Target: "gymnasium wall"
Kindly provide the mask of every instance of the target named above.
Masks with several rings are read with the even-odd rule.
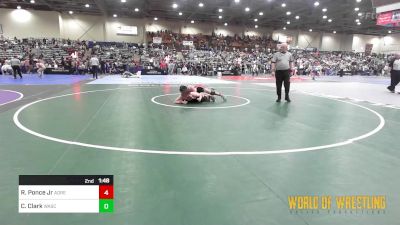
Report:
[[[60,32],[60,37],[62,38],[74,40],[89,40],[104,41],[104,35],[105,31],[104,26],[104,20],[102,17],[82,15],[75,14],[71,15],[67,14],[59,14]]]
[[[331,33],[333,34],[324,33],[322,37],[321,50],[324,51],[334,51],[340,49],[341,49],[341,41],[337,41],[342,38],[341,35],[335,34]]]
[[[352,49],[354,52],[364,52],[366,44],[373,44],[373,47],[372,52],[377,53],[381,52],[380,51],[380,43],[382,40],[381,38],[377,36],[367,35],[359,35],[357,34],[353,36],[353,40]]]
[[[107,41],[125,42],[138,43],[145,43],[145,37],[146,39],[145,30],[145,20],[141,19],[121,18],[109,18],[104,22],[105,26],[105,35],[104,39]],[[138,31],[138,35],[130,36],[132,35],[117,35],[117,31],[119,26],[137,26]]]
[[[393,35],[388,35],[384,37],[381,38],[380,45],[380,52],[385,53],[400,53],[400,34],[395,34]]]
[[[189,34],[193,35],[198,34],[211,35],[213,30],[213,25],[210,26],[210,24],[204,23],[195,23],[193,24],[189,23],[185,23],[187,24],[182,24],[181,33],[185,34]]]
[[[4,9],[0,8],[0,24],[2,25],[3,35],[9,37],[25,38],[28,37],[59,37],[60,34],[58,12],[37,11],[17,10]]]
[[[274,30],[267,28],[261,28],[257,29],[240,25],[233,25],[225,26],[220,23],[205,23],[197,22],[193,24],[183,21],[161,20],[155,21],[152,19],[114,18],[110,17],[94,16],[76,14],[70,15],[66,13],[52,12],[45,11],[4,9],[0,8],[0,23],[3,29],[3,35],[7,37],[15,37],[19,38],[34,37],[48,37],[65,38],[85,40],[108,41],[121,41],[139,43],[146,43],[146,31],[156,32],[160,30],[172,30],[173,32],[187,34],[210,34],[214,31],[218,36],[219,34],[232,36],[236,34],[241,35],[243,34],[253,36],[272,35],[275,40],[280,39],[285,36],[293,37],[292,46],[297,46],[301,48],[310,47],[318,48],[323,51],[348,51],[363,52],[367,43],[374,44],[373,52],[381,52],[388,53],[400,51],[400,34],[381,37],[366,35],[334,34],[330,33],[312,32],[293,30]],[[132,36],[117,35],[117,29],[121,26],[138,26],[138,35]]]
[[[277,31],[273,31],[272,37],[274,40],[278,40],[280,41],[284,40],[286,36],[292,37],[291,47],[292,46],[297,46],[298,44],[298,39],[299,31],[293,30],[275,30]]]
[[[321,51],[352,51],[352,49],[353,35],[345,34],[344,34],[323,33],[322,35],[321,44],[321,48],[320,46]]]
[[[352,50],[356,52],[363,52],[366,44],[373,44],[373,48],[372,52],[379,53],[399,53],[400,51],[400,34],[393,34],[389,35],[382,36],[362,35],[354,35],[353,41]]]
[[[145,26],[145,30],[148,32],[156,32],[162,30],[169,30],[175,33],[180,33],[181,31],[181,23],[180,21],[162,20],[155,21],[153,20],[147,20]]]
[[[289,36],[293,38],[291,46],[295,47],[304,48],[310,47],[311,48],[316,48],[322,51],[352,51],[353,43],[353,35],[349,34],[338,34],[318,32],[308,32],[292,30],[277,30],[273,32],[273,36],[274,40],[282,40],[282,37]]]
[[[298,41],[297,46],[300,48],[304,48],[311,47],[320,49],[321,43],[321,33],[315,32],[304,32],[300,31],[298,37]]]
[[[142,43],[146,41],[145,31],[155,32],[162,30],[171,30],[177,33],[190,34],[194,35],[200,33],[210,35],[213,31],[217,34],[228,35],[232,36],[236,34],[254,35],[261,36],[269,33],[273,33],[271,29],[264,28],[256,29],[238,25],[225,27],[222,24],[206,23],[197,22],[193,24],[181,21],[161,20],[156,21],[149,19],[117,18],[76,14],[53,12],[29,10],[0,9],[0,23],[3,26],[4,36],[21,38],[32,37],[50,37],[86,40],[107,41],[121,41]],[[117,35],[116,32],[119,26],[138,26],[138,35],[132,36]],[[20,22],[16,16],[12,16],[16,12],[23,12],[28,15],[26,21]]]
[[[251,27],[244,27],[244,34],[250,36],[262,36],[271,35],[273,34],[273,30],[268,28],[261,27],[256,29],[257,28]],[[229,29],[231,29],[230,27]],[[240,34],[239,32],[238,34]]]
[[[353,43],[354,35],[350,34],[345,34],[343,35],[341,40],[339,40],[341,43],[342,49],[340,50],[347,51],[352,51],[352,47]]]
[[[217,24],[215,27],[215,31],[216,35],[230,36],[234,36],[236,34],[242,34],[243,32],[243,27],[239,26],[225,26],[221,24]]]

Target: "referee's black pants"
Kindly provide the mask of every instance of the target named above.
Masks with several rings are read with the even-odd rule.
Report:
[[[288,98],[289,94],[290,88],[290,70],[277,70],[275,74],[276,81],[276,85],[278,98],[281,98],[282,86],[282,84],[284,84],[285,90],[285,94]]]
[[[97,66],[92,66],[92,71],[93,77],[94,79],[98,79],[98,71],[99,67]]]
[[[400,83],[400,70],[392,70],[391,73],[391,86],[390,84],[389,89],[394,91],[396,86]]]
[[[20,77],[21,79],[22,77],[20,66],[12,66],[14,78],[16,79],[17,77],[17,71]]]

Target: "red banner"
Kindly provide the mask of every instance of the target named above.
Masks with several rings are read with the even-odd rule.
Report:
[[[380,13],[378,16],[377,21],[377,25],[386,26],[399,26],[400,24],[400,11],[389,11],[391,12]]]
[[[378,16],[377,21],[377,25],[379,25],[383,26],[391,23],[392,22],[392,18],[393,12],[386,12],[384,13],[380,13]]]

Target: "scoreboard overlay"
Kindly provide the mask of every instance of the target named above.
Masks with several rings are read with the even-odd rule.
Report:
[[[19,204],[19,213],[112,213],[114,210],[114,196],[113,175],[19,175]]]

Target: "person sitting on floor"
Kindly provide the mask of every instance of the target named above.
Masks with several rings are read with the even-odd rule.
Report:
[[[141,71],[139,71],[135,74],[128,71],[126,71],[121,75],[123,79],[124,78],[141,78]]]
[[[1,66],[1,69],[2,75],[6,75],[7,73],[11,75],[12,73],[13,75],[13,70],[11,66],[12,65],[7,64],[3,64],[5,65]]]

